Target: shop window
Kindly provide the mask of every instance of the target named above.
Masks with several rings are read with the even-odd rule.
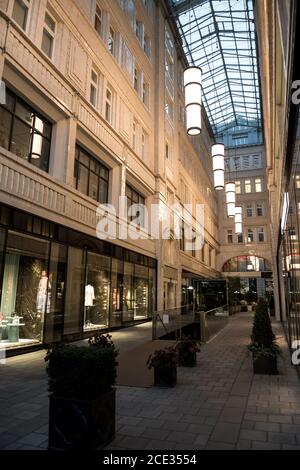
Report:
[[[14,0],[13,10],[12,15],[12,17],[21,28],[25,31],[27,27],[28,14],[30,6],[30,0]]]
[[[99,329],[107,328],[109,324],[110,291],[110,258],[94,253],[89,252],[87,256],[86,279],[85,283],[84,304],[84,330]]]
[[[123,280],[123,262],[117,259],[112,259],[111,268],[111,311],[110,326],[115,327],[120,326],[122,322],[122,312],[123,308],[122,301],[123,297],[122,296],[123,284],[122,286]]]
[[[5,104],[0,104],[0,144],[5,148],[9,150],[17,156],[26,160],[35,166],[45,171],[48,171],[52,125],[44,118],[32,108],[19,98],[7,88],[7,100]]]
[[[10,231],[8,232],[7,245],[4,262],[3,282],[2,287],[0,325],[1,343],[4,342],[6,347],[17,347],[25,345],[40,343],[43,339],[43,327],[45,315],[49,313],[51,300],[48,294],[49,279],[48,278],[48,262],[49,244],[47,241]]]
[[[148,287],[148,268],[144,266],[136,265],[135,264],[134,283],[134,318],[135,320],[147,318],[148,314],[148,294],[149,296]]]
[[[42,39],[42,43],[41,47],[43,52],[51,59],[53,58],[53,53],[55,37],[56,29],[56,22],[52,16],[47,12],[45,14],[43,32]]]
[[[67,284],[66,292],[65,305],[64,330],[65,335],[77,333],[82,331],[82,295],[85,278],[84,279],[85,271],[85,254],[84,250],[70,246],[68,250]]]
[[[74,187],[82,193],[103,204],[108,202],[109,170],[99,161],[77,145],[76,150],[74,170]]]

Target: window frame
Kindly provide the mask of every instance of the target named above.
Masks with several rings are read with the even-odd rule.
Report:
[[[31,5],[31,0],[14,0],[12,10],[11,17],[16,24],[26,33],[28,28],[30,11]],[[24,27],[20,25],[13,15],[14,11],[14,8],[16,3],[20,4],[19,5],[23,4],[26,9],[26,13],[23,24],[25,23]]]
[[[43,27],[41,48],[44,54],[51,60],[53,60],[55,48],[55,41],[57,30],[57,21],[54,16],[50,13],[48,9],[46,9],[45,12]],[[51,51],[50,56],[43,48],[43,42],[44,34],[47,34],[51,39]],[[46,17],[47,15],[54,24],[54,30],[52,30],[46,22]]]

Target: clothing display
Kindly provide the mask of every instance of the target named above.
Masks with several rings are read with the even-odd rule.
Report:
[[[85,288],[85,305],[86,307],[93,306],[93,303],[95,299],[95,293],[94,288],[92,285],[88,284]]]
[[[38,312],[39,311],[43,312],[46,304],[47,295],[48,279],[46,271],[42,271],[42,275],[40,280],[39,283],[37,294],[36,308]]]

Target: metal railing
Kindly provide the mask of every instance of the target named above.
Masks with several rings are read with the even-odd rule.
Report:
[[[181,307],[159,311],[153,313],[152,322],[152,336],[153,340],[160,338],[163,336],[171,334],[175,334],[181,330],[185,326],[189,325],[195,321],[195,313],[186,306]]]
[[[199,315],[201,338],[201,342],[206,342],[216,335],[220,331],[227,325],[229,320],[229,317],[228,304],[215,308],[205,312],[200,312],[196,314],[197,318]]]
[[[196,313],[191,310],[189,306],[184,306],[177,308],[154,312],[152,319],[152,338],[153,340],[172,335],[174,339],[179,339],[181,335],[181,329],[193,323],[199,323],[201,342],[206,342],[214,336],[227,325],[229,316],[228,305],[224,305],[205,312],[201,311]]]

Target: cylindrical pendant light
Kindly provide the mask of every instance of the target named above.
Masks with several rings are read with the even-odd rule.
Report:
[[[214,187],[216,190],[220,190],[224,188],[224,169],[225,171],[224,162],[224,145],[220,143],[219,143],[212,145],[212,157],[213,163],[214,183]]]
[[[236,206],[235,209],[235,233],[238,234],[242,233],[242,207],[240,206]]]
[[[184,79],[185,101],[186,113],[187,133],[190,135],[196,135],[200,134],[201,130],[201,122],[202,100],[202,70],[200,67],[192,66],[185,69],[183,79]]]
[[[233,182],[227,182],[225,186],[226,201],[227,207],[227,213],[228,217],[235,217],[235,203],[236,199],[235,194],[235,183]]]

